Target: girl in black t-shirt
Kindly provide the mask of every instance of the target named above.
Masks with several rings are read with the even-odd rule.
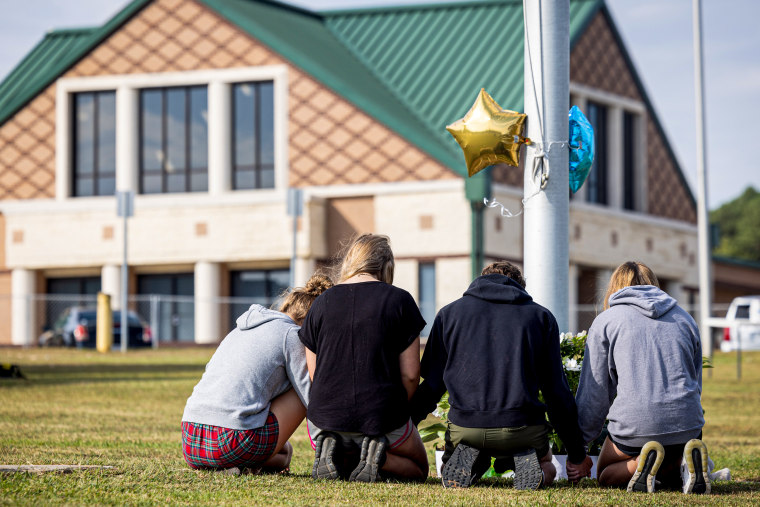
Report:
[[[313,382],[307,416],[309,433],[316,451],[312,474],[314,478],[336,478],[348,476],[349,480],[375,482],[381,475],[423,481],[428,473],[427,455],[416,427],[411,422],[408,402],[419,384],[419,334],[425,323],[410,293],[392,286],[394,261],[388,237],[366,234],[357,238],[348,249],[341,267],[340,283],[322,294],[311,308],[298,335],[306,348],[307,365]],[[342,452],[354,444],[360,446],[359,463],[344,469]]]

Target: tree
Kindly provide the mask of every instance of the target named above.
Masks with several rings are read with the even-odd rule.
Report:
[[[753,261],[760,261],[760,193],[749,185],[739,197],[723,205],[710,213],[710,223],[718,226],[720,239],[713,249],[715,255]]]

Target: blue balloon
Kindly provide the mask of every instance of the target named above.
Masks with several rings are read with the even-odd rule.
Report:
[[[569,112],[569,142],[570,146],[569,165],[569,185],[573,193],[580,189],[589,174],[593,161],[595,149],[594,146],[594,133],[593,128],[586,117],[577,106],[573,106]]]

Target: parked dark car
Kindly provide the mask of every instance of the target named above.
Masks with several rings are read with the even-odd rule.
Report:
[[[52,328],[44,332],[39,339],[39,346],[62,346],[90,348],[96,348],[96,332],[97,312],[95,308],[69,307],[63,311],[53,324]],[[127,318],[129,341],[128,339],[128,348],[152,346],[152,333],[148,324],[135,312],[129,310]],[[121,345],[121,311],[112,311],[113,323],[113,335],[114,345]]]

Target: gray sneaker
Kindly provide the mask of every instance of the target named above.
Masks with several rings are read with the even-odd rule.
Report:
[[[365,436],[362,443],[359,462],[349,477],[349,481],[366,482],[371,483],[376,482],[381,478],[380,471],[386,460],[386,450],[389,442],[385,436],[371,437]]]
[[[315,458],[312,471],[312,477],[315,479],[324,479],[337,480],[339,476],[338,470],[335,464],[337,445],[337,439],[332,433],[324,432],[315,439]]]

